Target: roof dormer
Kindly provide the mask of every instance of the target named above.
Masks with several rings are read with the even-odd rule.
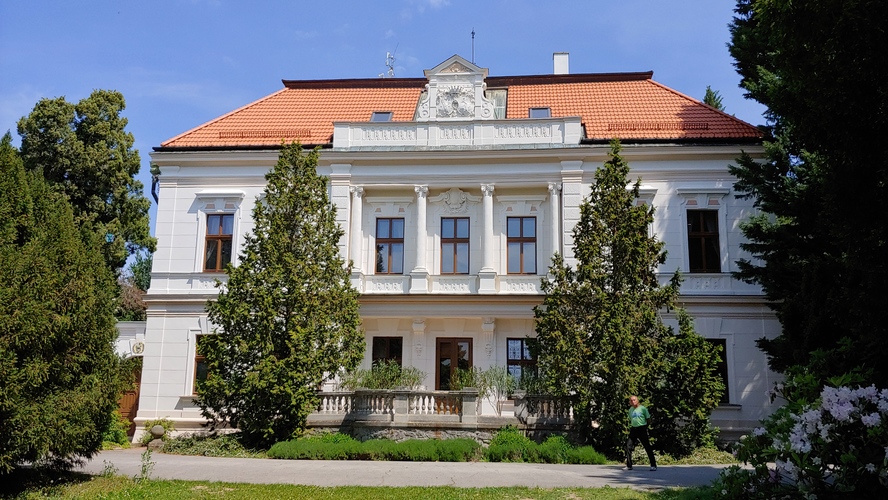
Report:
[[[421,94],[416,114],[416,121],[463,120],[494,119],[494,103],[484,97],[486,86],[485,80],[489,70],[477,66],[455,54],[437,66],[423,72],[429,81],[425,91]]]

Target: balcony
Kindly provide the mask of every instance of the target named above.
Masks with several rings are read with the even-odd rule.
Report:
[[[392,147],[409,147],[420,148],[457,146],[461,147],[484,146],[492,147],[503,146],[554,146],[577,145],[582,137],[582,129],[579,116],[558,118],[513,120],[480,120],[469,122],[338,122],[334,123],[333,149]]]

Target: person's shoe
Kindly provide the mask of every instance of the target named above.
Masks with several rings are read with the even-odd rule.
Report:
[[[649,469],[652,471],[657,471],[657,467],[655,466],[653,466]]]
[[[633,466],[629,465],[627,465],[626,468],[626,470],[633,470]]]

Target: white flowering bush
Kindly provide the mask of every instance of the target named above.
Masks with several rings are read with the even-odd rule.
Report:
[[[853,388],[845,386],[837,387],[826,386],[812,403],[793,404],[792,400],[741,441],[737,452],[740,459],[750,465],[752,469],[733,467],[725,471],[715,486],[715,492],[729,498],[828,498],[853,492],[859,494],[888,492],[888,389],[878,389],[874,386]],[[788,392],[783,386],[777,391]]]

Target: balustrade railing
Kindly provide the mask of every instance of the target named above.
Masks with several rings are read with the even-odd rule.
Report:
[[[475,423],[481,410],[477,390],[470,389],[461,391],[422,391],[400,390],[359,390],[352,392],[318,392],[319,402],[313,416],[315,420],[323,421],[342,420],[387,420],[395,422],[408,423],[412,420],[433,421],[438,419],[466,423]]]
[[[311,418],[318,423],[342,421],[385,421],[408,425],[421,422],[439,422],[477,423],[482,413],[482,406],[475,389],[460,391],[371,390],[331,392],[319,392],[319,404]],[[568,425],[573,422],[573,407],[571,399],[544,395],[530,395],[518,394],[514,399],[514,417],[518,423],[529,425],[543,424]]]

